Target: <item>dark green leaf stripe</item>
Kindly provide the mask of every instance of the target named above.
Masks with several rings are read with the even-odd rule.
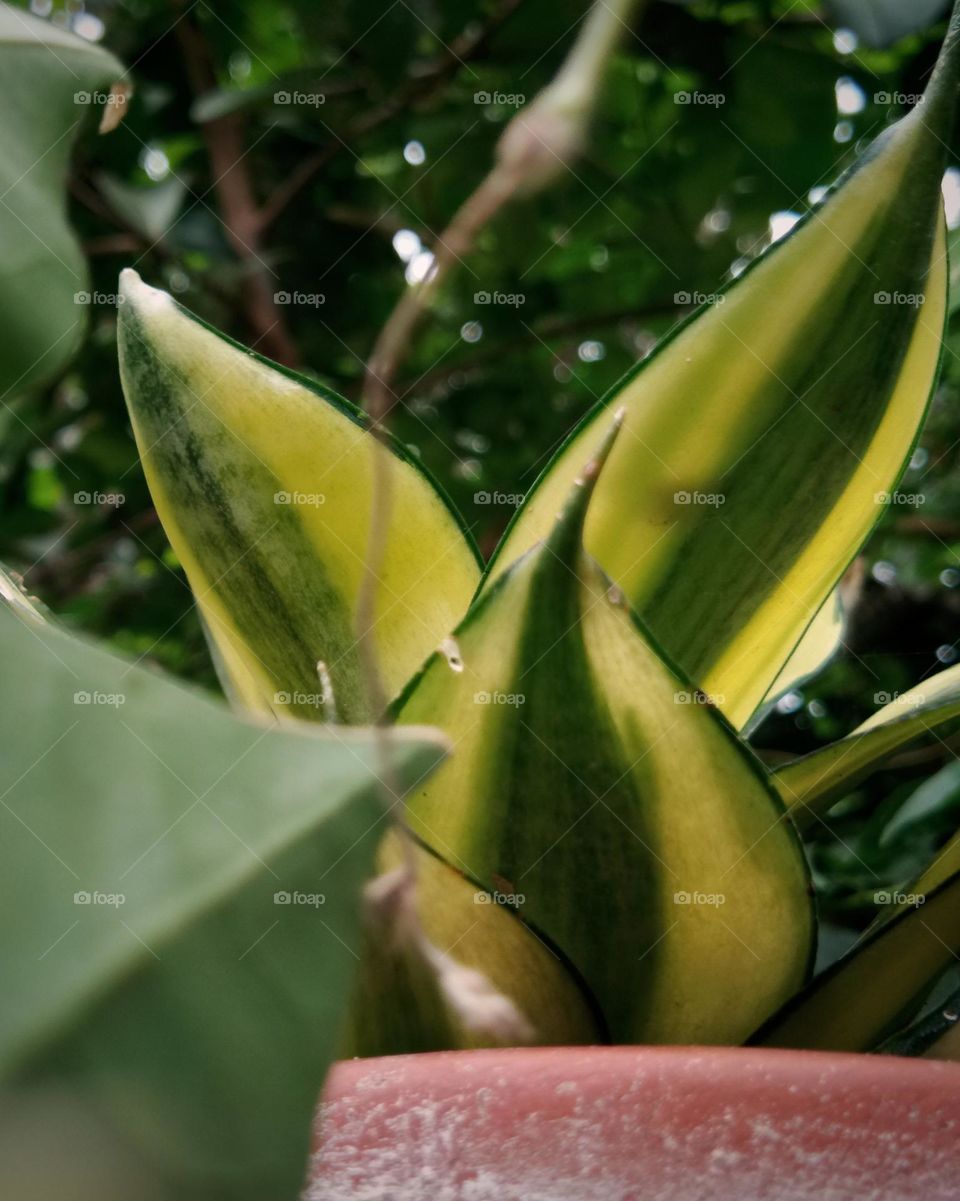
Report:
[[[946,257],[940,186],[956,88],[956,28],[923,104],[885,133],[822,205],[710,306],[702,310],[584,420],[545,471],[514,520],[487,575],[490,582],[545,534],[596,434],[596,423],[615,406],[626,407],[625,433],[613,453],[586,524],[586,548],[623,588],[634,607],[671,656],[712,695],[737,727],[747,722],[882,510],[882,497],[894,488],[915,438],[936,376],[946,304]]]
[[[458,750],[448,766],[409,799],[410,821],[418,834],[449,862],[502,893],[514,897],[524,919],[546,933],[576,967],[599,1004],[615,1041],[738,1042],[751,1024],[793,992],[804,980],[813,932],[803,852],[756,764],[708,702],[658,656],[611,583],[580,548],[580,531],[590,489],[582,484],[547,541],[519,562],[473,608],[445,653],[433,657],[400,704],[400,721],[420,722],[423,712],[441,714]]]
[[[123,363],[125,386],[137,399],[137,427],[152,469],[173,497],[177,515],[177,535],[202,558],[207,585],[200,596],[215,646],[224,636],[252,648],[290,699],[278,702],[290,715],[315,720],[327,713],[352,724],[369,718],[348,604],[316,554],[303,522],[304,506],[274,503],[273,498],[284,491],[283,481],[194,394],[156,352],[135,309],[125,316],[123,327]],[[327,647],[343,648],[326,664],[336,704],[324,697],[316,665]]]
[[[159,515],[193,588],[224,684],[235,703],[254,711],[356,723],[370,716],[360,671],[355,626],[370,530],[374,457],[382,456],[391,472],[393,518],[378,583],[374,634],[386,686],[394,695],[464,612],[479,575],[474,551],[443,497],[407,455],[374,440],[357,411],[338,398],[251,355],[197,321],[166,294],[145,286],[133,272],[124,272],[119,335],[122,378],[145,471]]]

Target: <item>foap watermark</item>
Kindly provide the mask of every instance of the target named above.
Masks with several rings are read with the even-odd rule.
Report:
[[[525,93],[509,93],[498,91],[479,91],[474,93],[474,105],[489,105],[518,108],[524,105],[526,101]]]
[[[274,893],[273,902],[277,905],[302,906],[318,908],[325,904],[326,899],[324,893],[309,893],[301,891],[290,891],[282,890]]]
[[[900,694],[895,692],[879,691],[874,694],[874,703],[881,706],[890,705],[897,705],[907,708],[916,708],[923,707],[926,703],[926,697],[922,694]]]
[[[674,294],[674,303],[679,306],[692,306],[699,307],[705,305],[723,305],[726,300],[726,295],[722,293],[705,293],[697,291],[690,292],[686,291],[679,291]]]
[[[84,306],[99,306],[116,307],[125,302],[125,298],[122,294],[114,293],[81,291],[73,293],[73,304]]]
[[[95,690],[91,691],[81,690],[74,693],[73,704],[78,705],[101,706],[118,708],[125,704],[126,698],[124,693],[111,693]]]
[[[490,492],[486,491],[474,492],[474,503],[478,505],[508,506],[516,508],[523,504],[525,499],[525,493],[512,493],[497,491]]]
[[[873,98],[874,103],[880,105],[891,105],[899,107],[912,107],[924,102],[924,93],[887,92],[881,91],[874,93]]]
[[[119,492],[80,491],[73,493],[73,504],[78,505],[85,505],[104,506],[118,508],[124,504],[126,499],[125,494]]]
[[[274,293],[274,304],[286,306],[291,305],[296,306],[319,307],[325,304],[325,294],[317,293],[279,291]]]
[[[879,890],[874,893],[874,903],[879,906],[886,906],[891,904],[902,905],[908,905],[917,909],[925,904],[926,898],[925,894],[919,893],[906,893],[894,890]]]
[[[319,507],[326,503],[325,494],[294,491],[279,491],[274,494],[273,500],[275,505]]]
[[[722,706],[726,699],[724,694],[709,694],[697,689],[681,690],[674,693],[674,703],[680,705],[698,705],[716,707]]]
[[[890,505],[917,508],[925,504],[926,496],[922,493],[886,492],[882,491],[874,494],[874,502],[879,505]]]
[[[478,305],[498,305],[518,308],[525,304],[526,298],[525,294],[519,293],[508,293],[497,291],[492,292],[486,291],[479,291],[474,293],[474,303]]]
[[[674,493],[674,503],[678,505],[691,506],[711,507],[718,508],[724,504],[726,499],[725,495],[721,493],[711,493],[695,490],[691,491],[680,490]]]
[[[300,691],[279,691],[274,693],[273,702],[276,706],[304,708],[322,708],[329,702],[325,692],[316,693]]]
[[[473,698],[474,704],[515,707],[519,707],[525,703],[525,695],[505,692],[496,690],[491,692],[485,691],[476,692]]]
[[[297,107],[312,107],[317,108],[324,105],[326,100],[325,92],[281,91],[273,93],[273,102],[277,105]]]
[[[95,890],[91,891],[81,890],[74,893],[72,902],[76,905],[103,906],[118,908],[127,901],[124,893],[111,893]]]
[[[921,293],[912,293],[897,291],[879,291],[874,294],[874,304],[880,306],[898,306],[920,308],[925,302],[925,296]]]
[[[697,91],[680,90],[674,93],[673,99],[676,105],[686,106],[719,108],[727,102],[725,94],[716,92],[712,93]]]
[[[674,893],[673,900],[676,905],[719,907],[725,904],[725,895],[721,893],[712,893],[697,891],[680,890]]]
[[[126,105],[131,93],[122,89],[110,92],[98,91],[78,91],[73,94],[73,104],[86,106],[93,105],[99,106],[103,105],[121,109]]]
[[[491,893],[484,891],[477,891],[474,895],[474,903],[480,905],[497,904],[517,908],[522,906],[525,902],[525,895],[518,893],[504,893],[496,890]]]

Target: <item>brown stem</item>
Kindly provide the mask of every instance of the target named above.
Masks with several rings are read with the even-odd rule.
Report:
[[[207,150],[221,221],[232,248],[246,270],[242,287],[244,315],[257,345],[267,356],[288,366],[299,364],[299,353],[274,298],[274,276],[261,257],[259,210],[250,174],[244,115],[234,112],[204,123],[201,127]],[[178,21],[175,27],[192,93],[201,96],[216,87],[216,76],[207,42],[192,13],[190,9]]]

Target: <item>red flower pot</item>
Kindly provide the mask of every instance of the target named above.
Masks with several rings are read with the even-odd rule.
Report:
[[[306,1196],[311,1201],[841,1201],[956,1201],[960,1196],[960,1065],[888,1057],[729,1048],[608,1048],[523,1049],[419,1055],[340,1063],[331,1074],[318,1121],[317,1146]]]

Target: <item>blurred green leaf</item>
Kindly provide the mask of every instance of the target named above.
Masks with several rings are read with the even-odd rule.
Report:
[[[305,1167],[313,1106],[336,1043],[359,947],[359,890],[372,865],[378,821],[377,758],[371,735],[259,728],[235,719],[220,705],[48,626],[25,621],[0,606],[0,658],[4,665],[5,700],[0,710],[0,744],[4,749],[0,852],[0,906],[17,920],[3,923],[0,941],[5,983],[0,1018],[0,1081],[19,1101],[53,1092],[81,1106],[151,1176],[163,1181],[178,1199],[257,1201],[296,1197]],[[442,753],[439,742],[415,731],[392,741],[396,779],[406,788],[434,766]]]
[[[108,90],[124,71],[118,60],[105,50],[4,3],[0,7],[0,76],[3,80],[4,112],[0,128],[0,244],[3,248],[3,270],[0,282],[0,398],[26,390],[60,372],[82,342],[87,316],[88,274],[76,237],[65,218],[65,189],[71,146],[89,114],[114,108],[117,98]]]

